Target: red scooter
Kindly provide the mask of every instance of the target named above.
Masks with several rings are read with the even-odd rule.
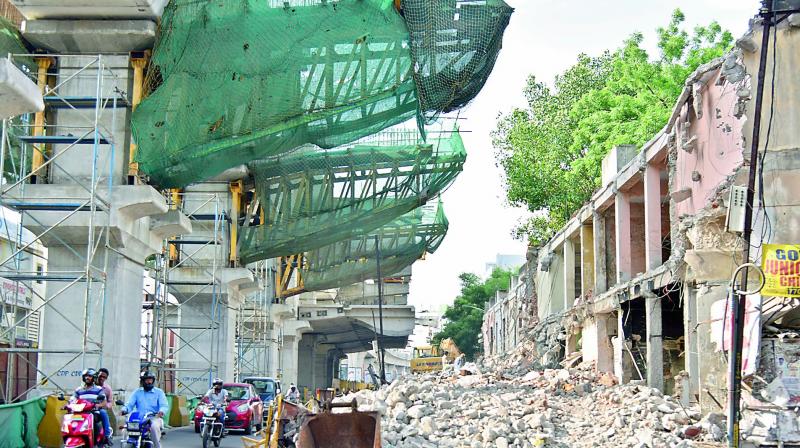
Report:
[[[74,448],[78,447],[91,448],[107,446],[106,435],[98,413],[99,408],[95,402],[80,399],[78,400],[69,402],[64,408],[69,412],[64,416],[62,423],[61,431],[64,442],[64,447],[69,448]]]

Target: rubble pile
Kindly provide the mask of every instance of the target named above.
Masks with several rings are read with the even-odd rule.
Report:
[[[699,411],[693,408],[685,409],[671,397],[663,396],[659,391],[638,384],[616,385],[612,375],[595,373],[592,365],[582,364],[572,369],[551,369],[530,372],[523,376],[510,377],[497,373],[454,375],[450,372],[404,377],[376,392],[363,390],[342,400],[358,399],[360,410],[379,411],[382,415],[383,448],[452,447],[594,447],[598,446],[653,447],[723,446],[715,442],[724,438],[724,417],[714,413],[701,421]]]
[[[520,343],[510,352],[498,357],[491,357],[484,360],[484,364],[489,365],[510,375],[523,375],[532,370],[539,370],[557,368],[560,360],[563,356],[564,341],[566,337],[566,331],[563,324],[563,315],[559,314],[549,316],[536,324],[524,340]]]

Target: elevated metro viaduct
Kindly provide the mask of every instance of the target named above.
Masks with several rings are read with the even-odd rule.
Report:
[[[237,343],[241,328],[236,314],[261,293],[274,298],[276,286],[258,277],[255,265],[239,266],[231,236],[236,236],[242,192],[236,172],[227,172],[209,182],[191,186],[177,195],[161,192],[140,179],[130,163],[133,150],[129,123],[131,111],[141,99],[146,52],[154,44],[157,21],[167,0],[94,0],[67,6],[62,0],[10,1],[25,17],[21,33],[30,45],[43,51],[37,58],[40,84],[33,91],[53,91],[45,96],[46,111],[36,113],[35,131],[27,146],[45,154],[19,184],[3,190],[1,204],[22,213],[24,226],[40,236],[47,249],[48,272],[32,276],[18,275],[12,279],[21,283],[44,280],[46,287],[42,316],[42,338],[29,350],[38,354],[37,388],[44,393],[76,386],[75,372],[87,367],[107,366],[112,372],[112,387],[123,395],[136,388],[141,367],[157,369],[162,380],[174,393],[199,394],[214,375],[230,380],[245,374],[279,376],[285,381],[313,387],[329,385],[337,361],[348,353],[370,349],[377,335],[377,306],[365,304],[365,290],[375,285],[354,286],[340,290],[338,300],[323,300],[320,294],[304,294],[279,303],[270,299],[262,315],[271,321],[264,345],[249,351],[268,360],[262,367],[238,359]],[[394,292],[385,310],[384,337],[387,347],[403,347],[414,326],[414,309],[406,305],[407,281]],[[147,272],[159,281],[154,294],[142,294],[142,277]],[[20,85],[0,84],[0,93],[32,90],[16,77]],[[262,272],[274,272],[274,260],[261,266]],[[165,250],[165,255],[154,267],[151,256]],[[158,313],[152,310],[159,299],[164,307]],[[150,327],[143,316],[152,313]],[[86,128],[93,132],[78,138]]]

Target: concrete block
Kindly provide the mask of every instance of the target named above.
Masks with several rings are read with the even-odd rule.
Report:
[[[690,271],[687,275],[686,280],[694,280],[699,282],[706,281],[714,281],[730,279],[734,265],[734,253],[727,250],[711,249],[688,250],[685,255],[685,261],[690,266]]]
[[[148,216],[160,215],[166,213],[169,208],[164,197],[154,188],[148,185],[125,185],[114,187],[111,197],[115,208],[132,219],[139,219]]]
[[[36,47],[62,53],[82,54],[95,53],[124,53],[152,48],[156,34],[156,23],[150,20],[30,20],[23,22],[22,33],[26,40]]]
[[[170,210],[160,215],[155,215],[151,218],[150,225],[151,231],[157,236],[162,239],[171,236],[188,234],[192,232],[192,223],[184,214],[177,210]]]
[[[620,145],[612,148],[603,160],[601,168],[601,174],[602,186],[609,185],[621,170],[636,156],[638,149],[635,145]]]
[[[11,0],[12,4],[28,19],[53,19],[60,18],[79,19],[130,18],[147,18],[154,19],[160,17],[168,0],[82,0],[78,2],[70,2],[62,0]]]
[[[39,89],[35,83],[13,63],[8,59],[4,57],[0,59],[0,119],[4,119],[27,113],[39,112],[44,110],[43,98]]]

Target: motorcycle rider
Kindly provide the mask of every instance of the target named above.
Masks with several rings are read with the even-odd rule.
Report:
[[[168,408],[168,406],[165,393],[159,388],[155,386],[155,377],[150,371],[144,370],[140,376],[140,383],[141,387],[134,392],[122,408],[121,413],[125,415],[130,412],[137,411],[143,416],[148,413],[152,413],[156,414],[150,420],[151,424],[150,429],[150,436],[153,448],[160,448],[161,431],[163,427],[163,418]]]
[[[287,401],[294,402],[299,402],[300,397],[300,393],[298,389],[294,384],[295,383],[291,383],[288,391],[286,395],[286,397]]]
[[[81,399],[93,402],[97,402],[100,395],[105,396],[103,388],[95,383],[97,378],[97,371],[92,368],[87,368],[82,373],[81,377],[83,384],[79,387],[75,389],[73,396],[73,400]],[[112,431],[107,410],[105,407],[105,402],[108,398],[106,396],[103,402],[98,402],[96,410],[100,417],[104,430],[106,438],[106,442],[110,445],[112,444]]]
[[[219,378],[213,379],[212,388],[205,394],[204,398],[208,399],[209,403],[213,406],[221,408],[220,420],[224,428],[225,418],[225,410],[227,403],[230,400],[228,390],[223,389],[223,380]]]

